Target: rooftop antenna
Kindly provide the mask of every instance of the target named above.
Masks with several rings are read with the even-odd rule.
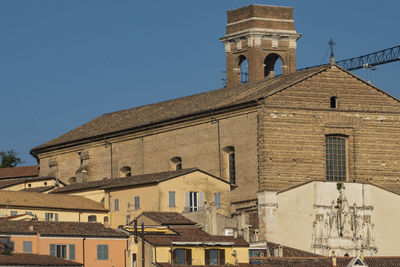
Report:
[[[334,42],[332,38],[331,37],[328,43],[329,46],[331,51],[330,56],[330,62],[331,64],[335,63],[335,60],[333,48],[336,43]]]

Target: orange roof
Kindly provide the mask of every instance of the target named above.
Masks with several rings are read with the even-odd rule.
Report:
[[[11,167],[9,168],[0,168],[0,179],[15,178],[25,177],[29,177],[38,176],[39,174],[39,168],[36,164],[35,166]]]

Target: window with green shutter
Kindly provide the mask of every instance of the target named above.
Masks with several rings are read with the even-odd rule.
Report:
[[[76,259],[75,254],[75,244],[69,244],[68,248],[69,252],[69,260],[74,260]]]
[[[215,193],[214,196],[214,202],[216,206],[217,209],[220,209],[221,207],[221,194],[219,193]]]
[[[134,199],[134,204],[135,210],[141,209],[140,208],[140,197],[139,196],[135,196]]]
[[[97,260],[108,260],[109,256],[108,249],[108,245],[107,245],[101,244],[103,245],[97,245]]]
[[[169,191],[169,207],[175,207],[175,191]]]
[[[32,241],[23,241],[23,253],[32,253]]]

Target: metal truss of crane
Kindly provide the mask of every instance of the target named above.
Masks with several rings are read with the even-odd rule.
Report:
[[[379,65],[397,61],[400,60],[400,45],[394,47],[382,50],[376,52],[361,56],[343,60],[335,62],[340,66],[348,70],[354,70],[364,68],[371,68],[377,65]]]

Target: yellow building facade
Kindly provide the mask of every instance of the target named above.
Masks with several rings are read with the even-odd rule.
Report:
[[[225,236],[212,236],[198,228],[194,222],[177,213],[171,212],[144,212],[137,219],[137,227],[130,225],[122,228],[125,232],[130,233],[127,263],[131,266],[151,266],[155,264],[162,266],[177,265],[238,265],[242,263],[249,263],[249,244],[242,239]],[[142,223],[144,228],[142,233]]]
[[[61,195],[47,194],[28,192],[24,192],[6,191],[0,191],[0,216],[2,217],[13,216],[23,214],[29,214],[35,216],[38,220],[55,221],[82,222],[86,222],[90,221],[95,222],[103,222],[108,220],[108,211],[99,203],[84,197],[68,195]]]

